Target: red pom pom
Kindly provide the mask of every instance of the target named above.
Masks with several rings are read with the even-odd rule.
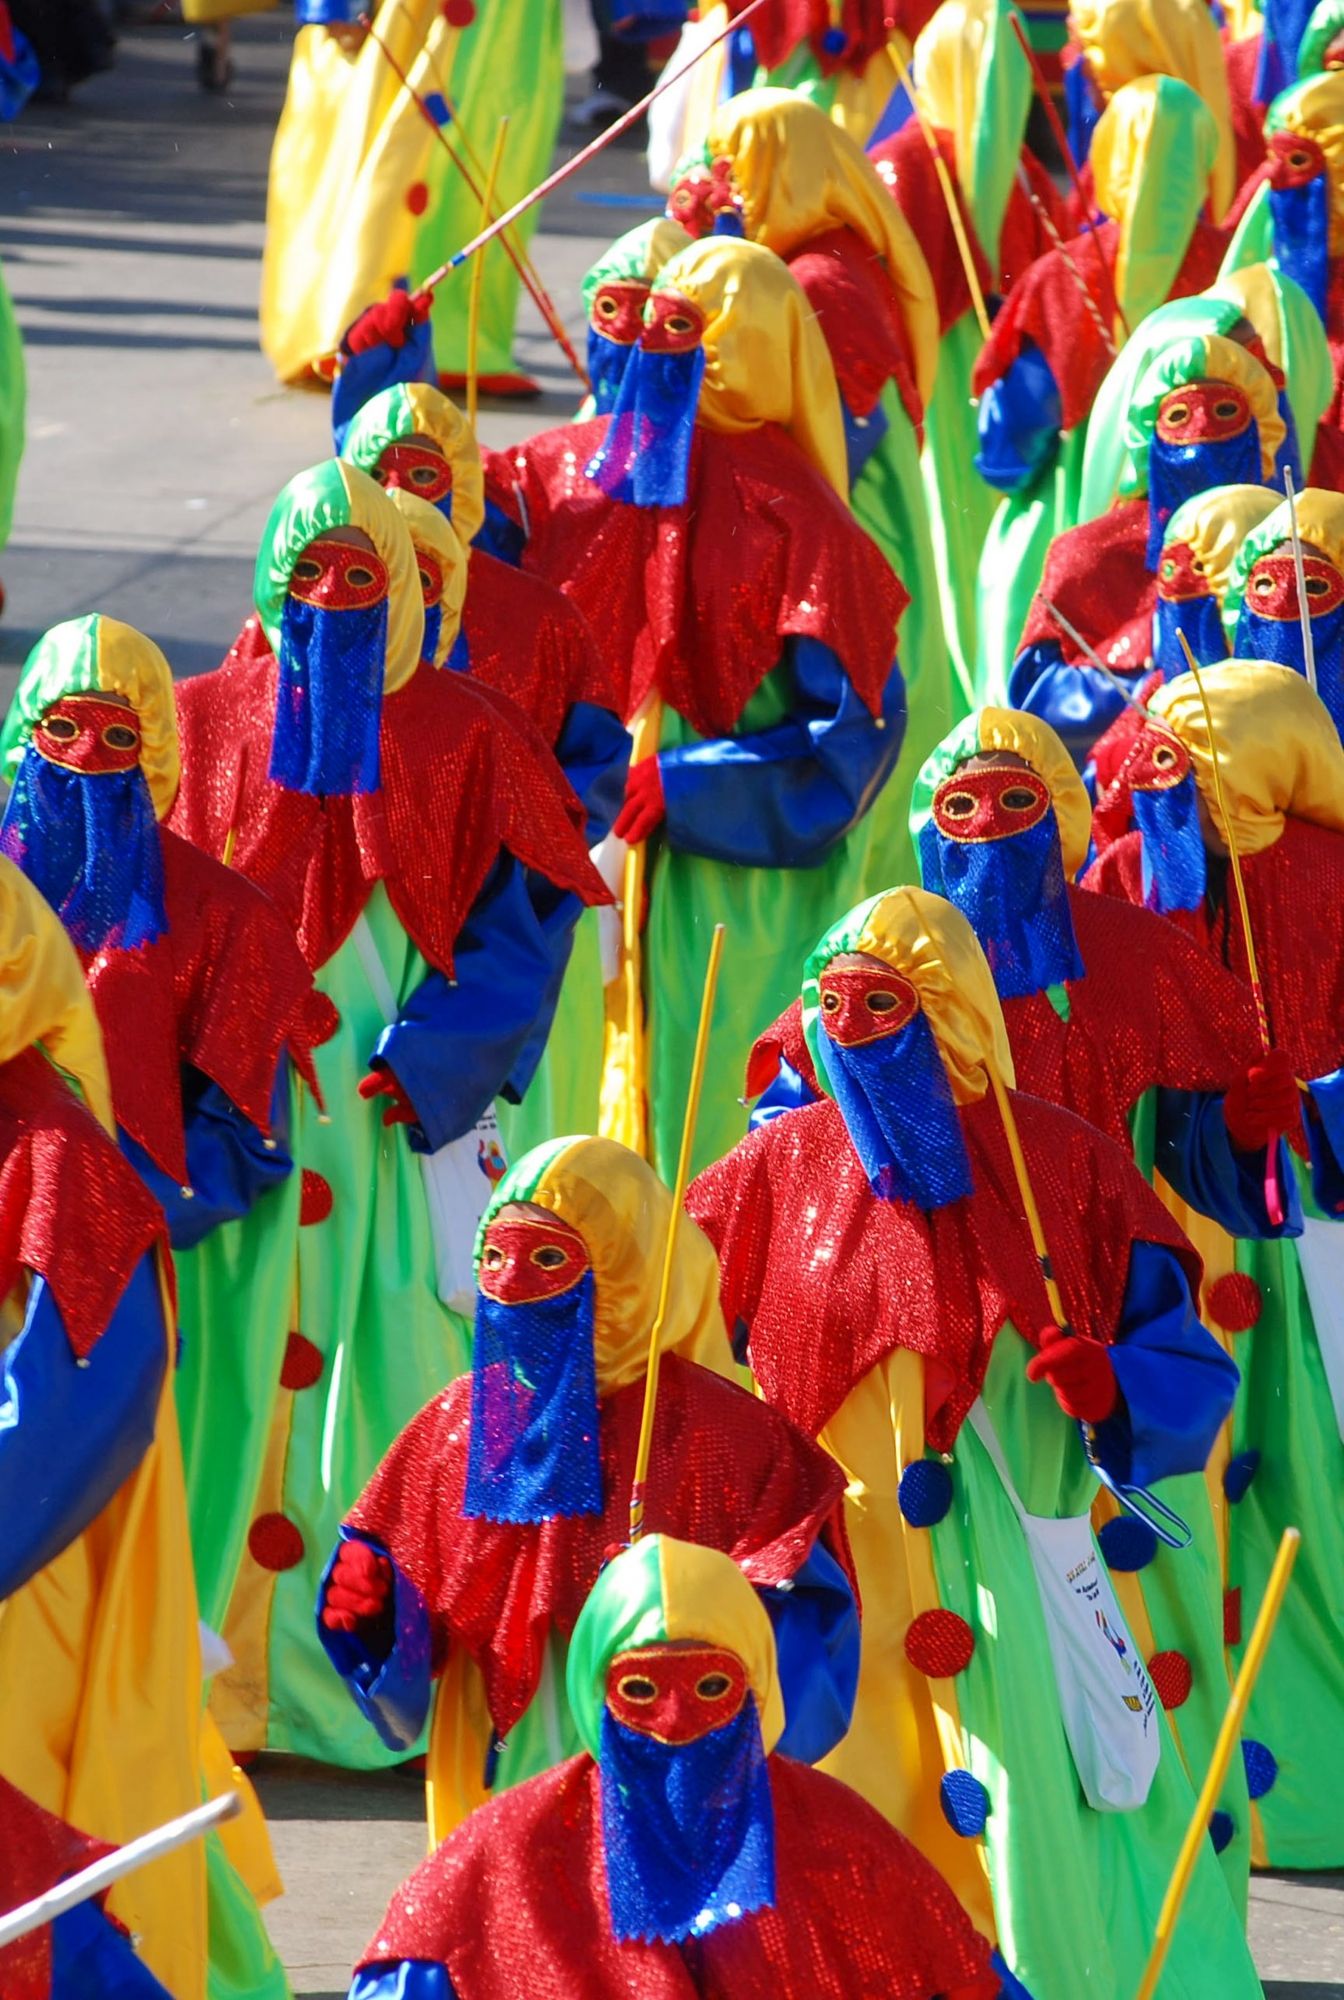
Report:
[[[1207,1312],[1218,1328],[1233,1334],[1248,1331],[1257,1324],[1263,1309],[1263,1297],[1258,1283],[1246,1273],[1228,1272],[1209,1285],[1207,1293]]]
[[[282,1572],[297,1566],[303,1559],[305,1547],[301,1531],[283,1513],[273,1512],[261,1515],[253,1522],[248,1535],[249,1552],[260,1567],[275,1572]]]
[[[473,0],[442,0],[442,15],[448,25],[459,28],[469,27],[474,21],[476,16],[476,7]]]
[[[1190,1695],[1193,1677],[1190,1662],[1182,1653],[1174,1650],[1157,1652],[1148,1662],[1148,1670],[1158,1697],[1164,1709],[1170,1711],[1183,1705]]]
[[[1223,1627],[1224,1645],[1235,1646],[1241,1643],[1242,1631],[1241,1587],[1233,1587],[1224,1590],[1223,1613]]]
[[[419,216],[425,212],[429,201],[429,188],[424,182],[416,182],[406,191],[406,206],[412,215]]]
[[[916,1669],[931,1678],[948,1678],[963,1670],[972,1658],[975,1642],[971,1628],[959,1615],[945,1610],[933,1610],[918,1615],[908,1628],[904,1644],[907,1658]]]
[[[292,1331],[288,1337],[280,1377],[281,1385],[285,1390],[297,1391],[313,1386],[321,1377],[325,1365],[324,1356],[314,1343],[301,1333]]]
[[[308,1226],[322,1222],[330,1216],[333,1206],[333,1195],[330,1185],[323,1176],[310,1169],[302,1169],[301,1185],[300,1226]]]
[[[331,1039],[340,1025],[341,1017],[339,1010],[327,994],[314,989],[309,994],[305,1007],[305,1024],[313,1046],[320,1046]]]

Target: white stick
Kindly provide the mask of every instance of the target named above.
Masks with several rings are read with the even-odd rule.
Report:
[[[1048,614],[1064,634],[1087,656],[1089,663],[1109,681],[1126,702],[1146,720],[1151,719],[1150,712],[1132,692],[1123,679],[1103,662],[1096,652],[1052,601],[1038,593],[1041,602]]]
[[[241,1811],[242,1798],[235,1790],[216,1798],[123,1845],[41,1895],[21,1905],[0,1918],[0,1948],[10,1944],[49,1923],[69,1909],[104,1890],[128,1874],[203,1835]]]
[[[1288,504],[1306,677],[1312,691],[1317,691],[1317,678],[1310,610],[1306,593],[1304,560],[1297,518],[1295,489],[1291,469],[1285,465],[1284,472],[1285,490]]]

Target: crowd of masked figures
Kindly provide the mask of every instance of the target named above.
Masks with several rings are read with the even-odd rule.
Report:
[[[230,1785],[243,1815],[0,1953],[5,1993],[283,1997],[258,1908],[279,1886],[243,1763],[265,1750],[364,1772],[424,1757],[429,1848],[354,1969],[355,2000],[799,1995],[848,2000],[1130,2000],[1284,1527],[1303,1535],[1293,1584],[1190,1878],[1161,2000],[1259,1995],[1245,1934],[1249,1870],[1344,1864],[1344,492],[1344,0],[1218,25],[1198,0],[1077,0],[1064,92],[1080,177],[1065,195],[1024,145],[1033,76],[1000,0],[944,0],[913,42],[919,118],[863,120],[887,47],[818,46],[791,82],[724,94],[680,140],[666,217],[621,237],[587,277],[589,402],[574,420],[492,453],[437,384],[424,296],[354,300],[336,356],[333,457],[289,481],[261,538],[253,606],[217,671],[179,682],[150,638],[97,612],[56,625],[31,651],[2,729],[0,1216],[10,1297],[0,1430],[0,1876],[7,1904]],[[684,1210],[671,1197],[710,938],[727,927]],[[641,1536],[629,1530],[642,1420],[652,1418]]]

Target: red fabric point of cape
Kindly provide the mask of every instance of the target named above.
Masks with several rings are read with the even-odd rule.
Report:
[[[49,1284],[75,1356],[86,1359],[106,1327],[138,1261],[158,1241],[166,1242],[162,1213],[137,1174],[88,1110],[79,1102],[39,1050],[32,1047],[0,1068],[0,1296],[8,1295],[25,1269],[39,1273]]]
[[[58,1883],[117,1850],[115,1846],[81,1833],[41,1806],[0,1775],[0,1912],[7,1913],[55,1887]],[[47,2000],[51,1992],[51,1925],[46,1925],[0,1950],[0,1990],[7,2000]]]
[[[842,400],[853,417],[870,416],[888,380],[895,381],[905,413],[922,436],[923,412],[899,301],[882,259],[857,231],[844,226],[817,234],[784,260],[806,295],[828,348]]]
[[[925,1361],[925,1441],[936,1451],[949,1451],[985,1377],[994,1340],[1007,1319],[1033,1345],[1052,1316],[1021,1208],[1007,1142],[992,1098],[959,1109],[976,1192],[930,1213],[874,1198],[837,1106],[827,1099],[761,1126],[691,1185],[686,1206],[720,1252],[722,1302],[727,1323],[748,1326],[750,1363],[766,1399],[815,1437],[866,1373],[897,1348],[910,1349]],[[1164,1245],[1178,1254],[1196,1297],[1202,1268],[1195,1251],[1120,1147],[1065,1109],[1015,1091],[1013,1101],[1030,1177],[1047,1224],[1053,1263],[1069,1318],[1080,1336],[1110,1343],[1122,1308],[1133,1239]]]
[[[777,1754],[768,1759],[775,1837],[776,1905],[680,1944],[617,1942],[611,1934],[601,1830],[599,1777],[591,1758],[578,1756],[509,1791],[472,1815],[398,1890],[360,1967],[414,1959],[445,1964],[459,2000],[537,2000],[541,1994],[597,2000],[691,2000],[695,1995],[758,2000],[994,2000],[1000,1988],[984,1944],[938,1871],[870,1806],[838,1781]]]
[[[1130,675],[1143,669],[1151,659],[1156,579],[1147,569],[1148,500],[1144,498],[1117,505],[1106,515],[1062,532],[1050,544],[1039,592],[1033,597],[1016,652],[1038,642],[1055,641],[1068,665],[1086,664],[1087,656],[1044,608],[1047,599],[1058,608],[1113,672]]]
[[[176,829],[210,854],[220,854],[236,820],[235,867],[265,888],[295,930],[308,965],[318,971],[348,937],[377,880],[384,881],[393,910],[428,963],[451,977],[454,943],[501,849],[589,904],[610,902],[610,894],[587,858],[581,806],[555,761],[528,726],[501,728],[501,697],[473,687],[471,677],[423,667],[383,704],[380,744],[382,787],[378,793],[324,799],[283,789],[267,777],[276,692],[277,664],[268,652],[249,659],[238,655],[213,673],[179,684],[176,690],[182,750],[182,781],[171,820]]]
[[[791,634],[811,636],[832,648],[871,714],[877,715],[896,649],[896,628],[910,595],[842,501],[787,434],[774,425],[731,436],[695,426],[686,503],[676,508],[641,508],[612,501],[583,472],[607,434],[607,417],[547,431],[487,464],[488,485],[514,489],[529,526],[524,565],[562,588],[582,611],[615,676],[629,663],[629,714],[655,689],[704,738],[731,735],[750,697],[779,662],[781,641]]]
[[[643,1380],[600,1399],[603,1513],[534,1524],[498,1523],[462,1514],[470,1429],[471,1377],[455,1380],[411,1422],[387,1454],[348,1518],[350,1527],[376,1538],[423,1594],[429,1609],[436,1670],[441,1670],[450,1644],[462,1646],[481,1670],[494,1729],[504,1737],[523,1713],[539,1685],[547,1634],[553,1626],[567,1637],[612,1545],[624,1545],[643,1400]],[[646,1499],[645,1532],[667,1533],[730,1553],[755,1586],[777,1584],[794,1575],[820,1533],[847,1571],[851,1571],[841,1509],[844,1481],[837,1464],[756,1399],[714,1373],[669,1355],[662,1361],[656,1430]]]
[[[823,1095],[803,1027],[801,998],[793,1002],[756,1040],[748,1057],[744,1095],[749,1101],[759,1096],[776,1080],[781,1062],[787,1062],[817,1096]]]
[[[471,553],[462,626],[466,638],[471,678],[509,696],[534,724],[553,750],[572,707],[582,701],[624,716],[628,705],[628,667],[604,657],[578,608],[555,585],[501,561],[479,548]]]

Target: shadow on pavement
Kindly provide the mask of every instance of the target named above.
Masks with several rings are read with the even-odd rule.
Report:
[[[337,1822],[422,1822],[424,1814],[424,1772],[409,1765],[376,1772],[347,1772],[297,1758],[264,1755],[247,1771],[269,1820],[280,1822],[302,1820]]]
[[[1336,1983],[1327,1984],[1272,1980],[1265,1983],[1264,1990],[1265,2000],[1344,2000],[1344,1985]]]

